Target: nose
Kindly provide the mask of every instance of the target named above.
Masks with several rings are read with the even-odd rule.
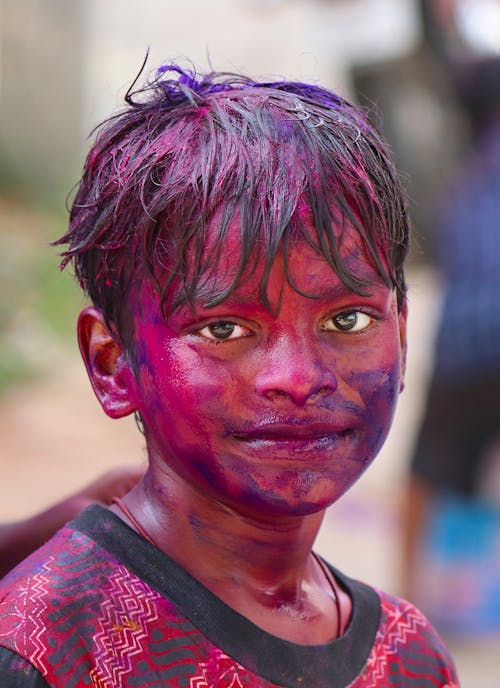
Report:
[[[325,361],[319,352],[299,338],[281,337],[269,347],[265,359],[255,379],[256,392],[267,399],[279,401],[287,399],[298,406],[304,406],[332,393],[337,389],[337,380],[331,361]]]

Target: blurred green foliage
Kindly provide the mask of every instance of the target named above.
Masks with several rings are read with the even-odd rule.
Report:
[[[0,395],[12,384],[39,374],[48,369],[60,354],[71,345],[75,347],[75,325],[76,315],[83,302],[83,298],[68,267],[62,274],[58,268],[59,260],[57,248],[50,246],[50,242],[63,233],[67,222],[63,202],[61,212],[55,212],[18,198],[0,196]]]

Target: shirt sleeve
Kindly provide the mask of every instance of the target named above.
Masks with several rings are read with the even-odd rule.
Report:
[[[42,676],[38,670],[25,659],[8,648],[0,647],[0,666],[1,688],[49,688],[49,685]]]

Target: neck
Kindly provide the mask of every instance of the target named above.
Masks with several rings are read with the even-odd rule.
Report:
[[[124,499],[126,506],[155,544],[228,605],[269,633],[293,642],[314,644],[326,642],[337,636],[343,627],[341,615],[348,619],[350,601],[343,591],[334,589],[328,575],[310,552],[323,517],[323,512],[311,515],[282,517],[270,516],[264,518],[231,509],[194,490],[176,476],[163,470],[157,475],[151,467],[144,480]]]
[[[160,477],[151,469],[145,479],[126,498],[127,505],[154,543],[209,588],[231,582],[248,589],[275,591],[279,595],[300,585],[310,566],[310,552],[323,518],[323,512],[314,515],[285,517],[271,516],[264,518],[230,508],[192,489],[174,475],[162,473]]]

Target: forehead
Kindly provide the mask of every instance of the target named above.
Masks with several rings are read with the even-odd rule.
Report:
[[[290,308],[295,301],[304,297],[320,304],[326,301],[331,305],[332,299],[344,301],[356,292],[344,283],[324,256],[302,239],[290,248],[286,257],[282,246],[277,253],[268,274],[265,275],[265,262],[262,256],[254,268],[246,270],[238,280],[234,280],[235,275],[234,262],[231,257],[232,252],[238,253],[237,243],[227,238],[228,249],[217,268],[210,272],[210,277],[201,281],[200,287],[192,300],[182,299],[175,309],[162,307],[161,301],[148,280],[144,280],[133,298],[131,312],[155,321],[175,321],[189,313],[193,316],[199,316],[203,311],[207,316],[211,308],[227,305],[230,309],[239,308],[263,309],[277,317],[285,305]],[[367,255],[360,238],[353,235],[345,245],[344,258],[349,268],[366,286],[363,296],[367,297],[390,290]],[[214,291],[222,296],[213,299]]]
[[[354,291],[341,280],[338,273],[325,256],[303,238],[299,238],[296,242],[280,246],[267,274],[265,260],[261,257],[254,270],[248,269],[240,279],[234,291],[235,295],[246,294],[251,297],[263,296],[261,287],[264,285],[265,294],[272,304],[275,300],[277,294],[281,294],[285,283],[298,293],[315,298],[332,294],[332,292],[345,293]],[[383,282],[373,262],[369,258],[359,237],[352,235],[350,240],[344,243],[341,250],[341,256],[345,268],[360,280],[373,286]]]
[[[222,236],[220,232],[220,219],[216,216],[208,226],[204,245],[201,251],[206,257],[203,269],[198,272],[192,301],[208,306],[223,302],[231,295],[235,295],[258,298],[265,303],[272,292],[276,293],[287,281],[297,292],[314,297],[321,295],[323,282],[326,288],[330,288],[332,281],[344,283],[345,290],[349,290],[349,283],[345,283],[345,274],[352,276],[359,284],[372,285],[384,281],[376,264],[358,230],[344,218],[332,224],[332,236],[335,243],[336,258],[332,259],[333,246],[322,245],[315,227],[312,212],[307,206],[300,206],[293,228],[285,233],[274,246],[264,241],[256,240],[249,253],[245,244],[247,237],[242,229],[239,217],[233,216]],[[188,263],[195,260],[196,250],[188,253]],[[179,280],[176,288],[182,287]]]

